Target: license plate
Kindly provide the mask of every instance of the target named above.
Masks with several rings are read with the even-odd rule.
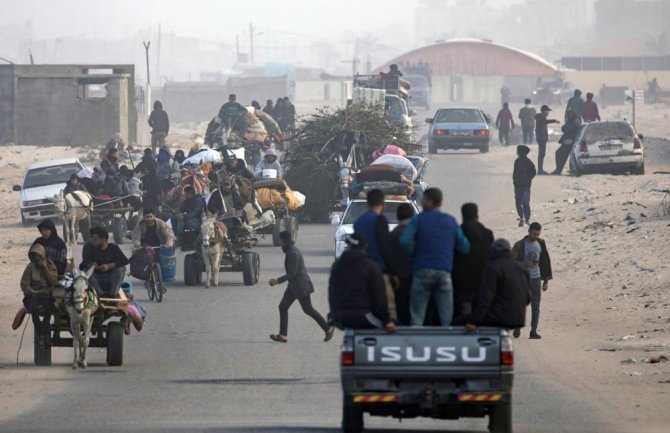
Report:
[[[465,136],[469,135],[469,132],[467,131],[453,131],[453,135],[456,136]]]
[[[616,144],[607,143],[599,145],[599,150],[604,151],[622,150],[624,145],[620,144]]]

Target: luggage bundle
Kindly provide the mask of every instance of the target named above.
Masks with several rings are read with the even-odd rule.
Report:
[[[296,191],[292,191],[284,179],[264,179],[253,182],[256,190],[257,201],[263,210],[274,209],[285,207],[290,211],[294,211],[304,205],[306,197],[302,194]]]

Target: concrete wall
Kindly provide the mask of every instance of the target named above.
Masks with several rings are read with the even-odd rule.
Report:
[[[6,143],[46,145],[52,144],[65,145],[75,145],[106,142],[114,132],[120,132],[128,143],[137,143],[137,117],[133,65],[105,65],[0,65],[0,145]],[[102,98],[86,91],[86,86],[91,84],[105,86],[106,93]]]
[[[57,78],[23,77],[16,79],[14,111],[16,144],[50,145],[79,145],[91,143],[103,144],[116,132],[120,132],[123,137],[128,137],[129,129],[127,112],[128,108],[127,91],[128,82],[127,78],[110,79],[107,84],[107,96],[103,98],[85,98],[78,94],[78,79],[69,77]]]
[[[599,90],[603,84],[609,87],[626,87],[631,90],[637,89],[642,90],[647,90],[647,82],[656,77],[662,90],[666,90],[670,89],[670,71],[573,71],[567,70],[565,74],[566,79],[572,83],[577,88],[581,89],[584,93],[588,92],[592,92],[597,95]]]

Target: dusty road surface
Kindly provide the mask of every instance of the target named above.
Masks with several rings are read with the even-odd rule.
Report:
[[[124,366],[116,368],[106,367],[104,351],[91,349],[87,370],[71,371],[71,348],[54,348],[51,368],[32,366],[32,332],[29,326],[17,366],[15,362],[21,331],[11,331],[9,324],[21,301],[18,282],[35,229],[20,227],[15,194],[8,191],[29,161],[47,155],[27,156],[29,149],[11,148],[0,162],[0,256],[4,282],[0,290],[0,432],[264,432],[339,432],[341,397],[338,372],[339,332],[331,343],[322,343],[323,332],[295,306],[291,309],[288,345],[271,342],[267,336],[278,331],[277,307],[283,288],[270,288],[265,281],[282,273],[283,255],[266,240],[260,242],[262,269],[261,282],[255,287],[242,287],[240,274],[221,274],[222,288],[183,287],[181,269],[176,283],[170,285],[163,304],[143,302],[150,312],[144,330],[126,338]],[[646,176],[596,175],[577,178],[548,176],[537,179],[532,192],[533,219],[544,223],[544,235],[553,258],[555,278],[543,298],[540,328],[543,340],[528,340],[527,328],[516,342],[516,377],[514,393],[514,426],[518,433],[667,432],[670,421],[668,398],[670,390],[670,363],[650,363],[651,358],[670,354],[670,270],[667,259],[670,252],[670,219],[659,207],[663,194],[653,191],[670,187],[670,176],[650,173],[669,169],[669,142],[649,140]],[[516,227],[511,178],[514,149],[495,146],[489,154],[442,152],[434,158],[427,182],[444,190],[447,210],[458,215],[462,202],[478,202],[482,220],[496,235],[516,242],[526,231]],[[325,315],[327,273],[333,258],[333,228],[325,225],[301,226],[298,240],[317,290],[312,299],[317,309]],[[486,420],[439,421],[420,419],[402,421],[367,417],[368,432],[436,431],[465,432],[486,431]],[[144,301],[147,296],[135,281],[137,299]],[[548,167],[553,168],[553,151],[548,152]]]

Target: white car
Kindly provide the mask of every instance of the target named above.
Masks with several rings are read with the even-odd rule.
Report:
[[[575,176],[594,171],[629,171],[634,174],[644,174],[644,152],[642,144],[643,137],[636,132],[635,128],[626,121],[603,121],[588,123],[582,126],[578,134],[572,149],[569,162],[570,173]]]
[[[48,218],[55,218],[57,215],[51,198],[56,195],[64,188],[70,176],[79,172],[85,167],[77,158],[67,158],[34,163],[29,166],[21,184],[12,186],[14,191],[20,191],[20,208],[22,223],[26,225]]]
[[[338,226],[335,232],[335,257],[339,258],[346,249],[345,235],[354,233],[353,225],[357,218],[364,214],[368,210],[367,201],[364,199],[357,199],[350,202],[341,217],[335,213],[331,219],[331,224]],[[389,223],[389,231],[391,231],[396,227],[398,223],[396,215],[398,206],[403,203],[411,204],[414,209],[415,214],[420,213],[414,202],[407,200],[387,200],[385,202],[384,215]]]

